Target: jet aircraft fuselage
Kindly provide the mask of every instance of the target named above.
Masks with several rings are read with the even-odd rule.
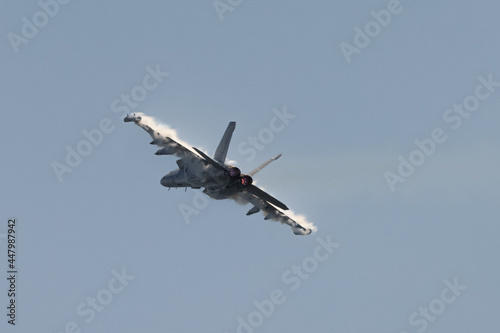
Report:
[[[212,158],[195,147],[189,147],[176,141],[175,136],[164,131],[152,118],[142,114],[140,115],[135,114],[124,118],[124,122],[133,122],[148,132],[153,140],[149,143],[161,147],[155,154],[160,155],[173,155],[180,158],[176,161],[178,168],[162,177],[160,183],[167,188],[190,188],[197,189],[204,188],[203,193],[214,199],[220,200],[231,198],[243,202],[250,202],[253,206],[246,214],[251,215],[261,211],[265,214],[265,220],[271,219],[291,226],[294,233],[298,235],[307,235],[311,233],[314,226],[307,222],[300,222],[310,224],[311,228],[306,228],[284,213],[288,208],[285,204],[253,184],[253,176],[267,165],[281,156],[280,154],[269,160],[247,174],[243,174],[239,168],[225,163],[228,149],[236,123],[230,122]]]

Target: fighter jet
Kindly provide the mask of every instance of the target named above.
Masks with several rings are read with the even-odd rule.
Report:
[[[231,198],[235,200],[251,203],[253,206],[246,214],[251,215],[261,211],[265,214],[264,220],[271,219],[289,225],[296,235],[309,235],[312,230],[301,225],[283,212],[289,210],[285,204],[264,191],[253,184],[253,176],[273,161],[279,158],[281,153],[274,157],[247,174],[243,174],[239,168],[226,163],[226,157],[231,139],[236,126],[236,122],[230,122],[212,158],[202,151],[194,147],[186,147],[164,133],[157,123],[149,120],[153,118],[140,114],[132,114],[125,117],[124,122],[133,122],[148,132],[152,139],[151,144],[160,147],[155,155],[173,155],[179,158],[176,162],[179,168],[167,174],[161,179],[160,184],[168,188],[188,188],[197,189],[204,188],[203,193],[216,200],[227,199]]]

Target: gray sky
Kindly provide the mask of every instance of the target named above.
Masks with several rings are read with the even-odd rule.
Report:
[[[238,1],[149,1],[71,1],[64,5],[46,0],[2,3],[0,89],[2,159],[1,170],[0,270],[7,278],[7,218],[16,218],[16,326],[7,324],[8,280],[0,280],[1,332],[229,332],[484,332],[497,330],[499,289],[499,163],[500,79],[498,38],[500,5],[497,1],[438,3],[427,1]],[[262,215],[244,216],[250,206],[243,207],[229,201],[206,201],[193,190],[168,190],[159,184],[161,177],[176,167],[175,157],[156,157],[148,135],[138,127],[122,122],[125,109],[145,113],[176,129],[180,138],[212,154],[229,121],[238,122],[228,156],[246,173],[280,152],[284,156],[256,176],[258,184],[317,225],[318,232],[304,237],[295,236],[288,226],[263,220]],[[180,209],[188,205],[195,212],[186,219]],[[273,118],[286,111],[290,116],[283,123]],[[86,154],[67,160],[68,150]],[[260,138],[256,149],[248,137]]]

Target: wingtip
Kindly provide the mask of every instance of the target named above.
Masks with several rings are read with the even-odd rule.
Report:
[[[296,226],[292,228],[293,231],[295,235],[308,235],[312,233],[312,231],[311,229],[307,229],[303,227],[298,224]]]
[[[127,115],[124,119],[124,122],[135,122],[135,123],[139,122],[142,118],[143,117],[137,116],[134,114],[132,116],[128,114]]]

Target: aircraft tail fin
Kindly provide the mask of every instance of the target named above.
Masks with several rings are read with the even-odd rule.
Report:
[[[226,158],[229,146],[236,124],[236,122],[230,122],[215,152],[214,156],[214,160],[223,164]]]

